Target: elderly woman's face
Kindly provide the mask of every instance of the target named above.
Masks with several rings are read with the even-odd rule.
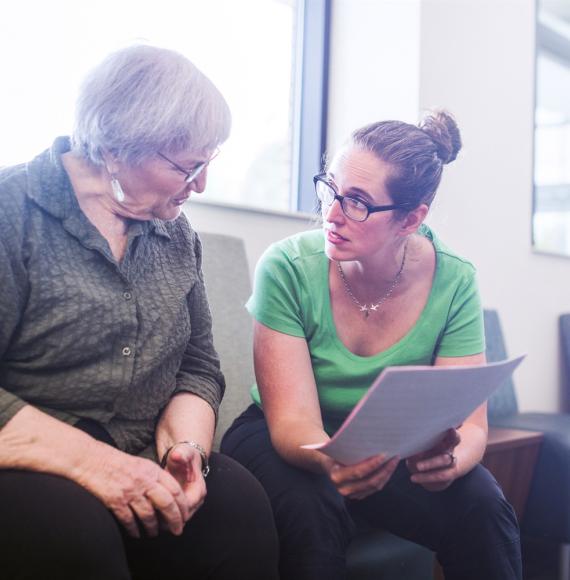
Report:
[[[201,193],[205,190],[207,175],[207,163],[213,153],[202,154],[189,152],[185,153],[160,154],[137,167],[123,167],[117,174],[125,195],[125,200],[120,204],[122,212],[135,219],[144,220],[155,218],[168,221],[176,219],[181,214],[182,206],[189,198],[192,192]],[[204,168],[188,184],[187,179],[192,176],[198,166],[205,163]]]

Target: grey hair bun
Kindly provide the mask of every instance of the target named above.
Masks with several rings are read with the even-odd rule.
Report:
[[[456,159],[458,153],[462,146],[460,131],[455,120],[451,114],[443,110],[429,111],[419,124],[419,128],[427,134],[432,140],[436,147],[436,154],[443,164],[447,164]]]

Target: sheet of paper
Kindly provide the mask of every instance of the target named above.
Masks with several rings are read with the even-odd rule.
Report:
[[[438,442],[447,429],[458,426],[508,378],[525,357],[521,356],[513,359],[485,365],[453,367],[416,366],[388,367],[382,372],[330,441],[323,444],[303,445],[307,448],[318,449],[342,463],[350,465],[380,453],[385,453],[388,457],[397,456],[403,459],[430,448]]]

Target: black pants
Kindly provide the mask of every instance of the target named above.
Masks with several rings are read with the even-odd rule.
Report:
[[[13,470],[0,470],[0,577],[7,580],[25,579],[52,580],[162,580],[192,580],[196,579],[239,580],[243,578],[259,580],[277,580],[278,542],[270,506],[264,491],[250,473],[230,458],[213,453],[210,460],[211,470],[207,480],[207,496],[204,504],[185,526],[184,533],[179,537],[163,531],[157,538],[132,539],[104,505],[95,497],[78,485],[68,479],[46,474]]]
[[[442,492],[429,492],[410,481],[410,476],[403,461],[386,487],[381,491],[363,500],[345,500],[336,490],[327,477],[295,468],[281,459],[272,447],[263,413],[252,405],[232,425],[222,440],[222,450],[248,468],[258,479],[266,490],[272,505],[280,540],[280,580],[338,580],[346,577],[345,552],[354,532],[354,517],[427,547],[435,552],[443,568],[446,580],[514,580],[522,577],[519,531],[514,513],[491,474],[480,465]]]

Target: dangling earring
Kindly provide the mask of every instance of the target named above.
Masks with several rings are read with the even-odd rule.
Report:
[[[114,197],[120,203],[124,202],[125,198],[125,195],[121,185],[117,178],[113,174],[111,177],[111,185]]]

